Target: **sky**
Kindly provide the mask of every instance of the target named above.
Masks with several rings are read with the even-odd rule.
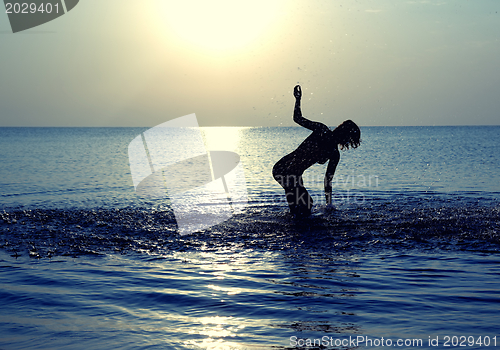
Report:
[[[12,33],[7,15],[0,11],[0,126],[152,126],[195,112],[200,126],[293,126],[293,86],[301,84],[303,92],[302,108],[304,116],[331,126],[350,118],[362,126],[449,125],[500,125],[500,2],[496,0],[411,1],[365,0],[253,0],[201,0],[81,0],[74,9],[55,20],[22,32]]]

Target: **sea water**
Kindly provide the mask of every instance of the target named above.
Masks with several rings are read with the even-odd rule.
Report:
[[[358,149],[343,151],[333,182],[335,209],[325,207],[323,189],[324,165],[316,165],[304,173],[305,184],[315,201],[312,217],[298,220],[289,215],[282,188],[272,179],[271,167],[284,155],[294,150],[310,132],[302,128],[201,128],[208,151],[231,151],[239,154],[244,170],[249,200],[247,209],[226,221],[200,232],[180,237],[169,201],[137,197],[132,182],[127,151],[128,143],[147,128],[0,128],[0,349],[249,349],[454,348],[483,349],[500,347],[500,202],[500,127],[362,127],[362,144]]]

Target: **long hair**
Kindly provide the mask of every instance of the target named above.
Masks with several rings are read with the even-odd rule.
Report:
[[[335,129],[334,130],[339,140],[338,144],[340,145],[342,150],[352,148],[356,148],[360,145],[361,141],[360,136],[360,130],[358,126],[351,120],[346,120]]]

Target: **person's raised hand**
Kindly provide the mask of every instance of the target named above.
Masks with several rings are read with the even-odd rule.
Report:
[[[293,93],[296,99],[301,99],[302,93],[300,85],[296,85],[294,88],[294,93]]]

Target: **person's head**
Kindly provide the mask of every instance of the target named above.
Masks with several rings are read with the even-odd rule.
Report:
[[[347,120],[334,129],[335,136],[336,135],[338,142],[342,149],[356,148],[361,144],[360,135],[360,130],[358,126],[351,120]]]

